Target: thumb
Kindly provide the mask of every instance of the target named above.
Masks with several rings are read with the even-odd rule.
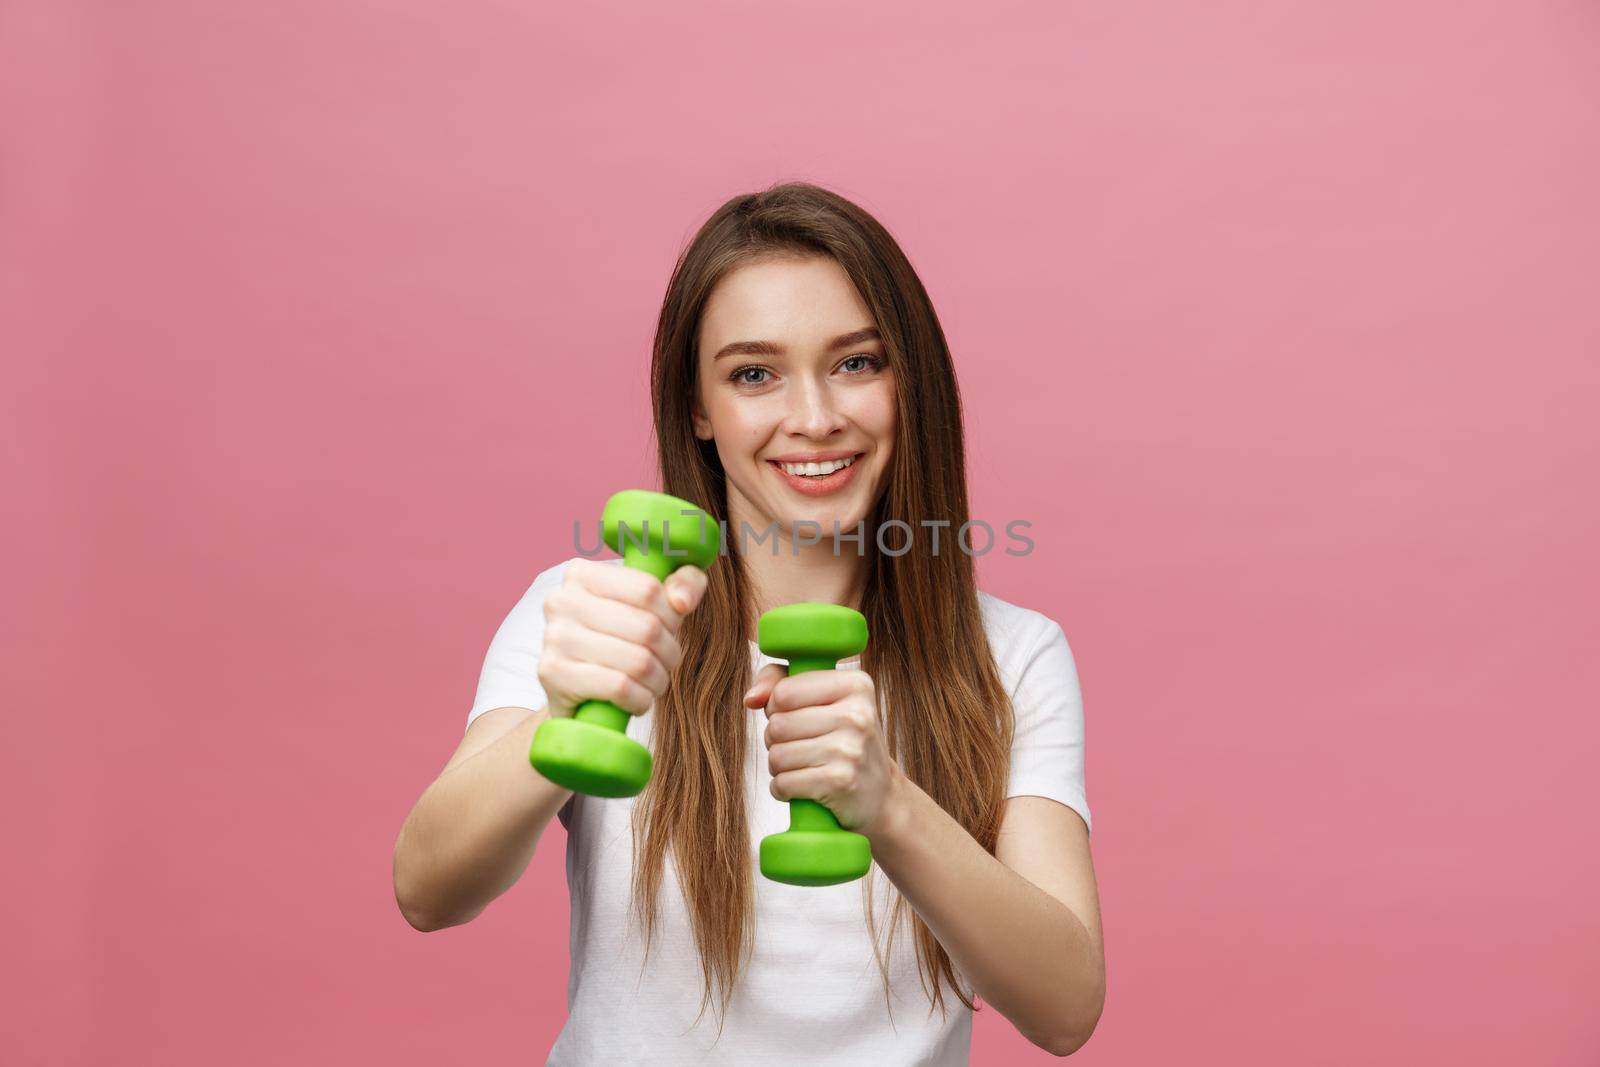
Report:
[[[786,668],[779,664],[767,664],[757,674],[752,685],[744,695],[744,703],[747,708],[754,709],[764,707],[768,701],[777,681],[786,676]]]
[[[706,571],[691,564],[676,569],[666,580],[666,592],[669,604],[681,614],[686,614],[699,604],[706,591],[708,583]]]

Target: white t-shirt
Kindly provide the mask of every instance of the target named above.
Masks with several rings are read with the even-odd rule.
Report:
[[[715,1000],[696,1025],[704,983],[687,911],[670,854],[664,866],[656,932],[648,969],[643,969],[643,941],[631,912],[632,842],[630,821],[635,798],[605,799],[575,794],[558,816],[568,831],[566,865],[571,907],[568,1019],[546,1062],[555,1065],[625,1064],[686,1065],[786,1063],[961,1066],[968,1063],[972,1014],[945,984],[943,1017],[922,989],[908,912],[888,957],[892,1022],[865,919],[863,880],[827,887],[799,887],[773,882],[754,870],[755,942],[751,959],[739,973],[720,1039]],[[1017,720],[1006,794],[1050,797],[1090,820],[1084,782],[1084,720],[1075,660],[1060,626],[1046,616],[979,591],[982,619]],[[546,700],[536,674],[544,630],[543,599],[562,582],[570,559],[539,574],[503,622],[489,647],[468,722],[488,709],[506,706],[540,709]],[[753,870],[761,837],[788,829],[788,804],[772,798],[763,732],[766,716],[755,710],[749,714],[746,798]],[[880,943],[886,937],[892,887],[876,865],[870,870]],[[650,747],[654,708],[629,722],[628,735]],[[774,661],[750,641],[753,669]]]

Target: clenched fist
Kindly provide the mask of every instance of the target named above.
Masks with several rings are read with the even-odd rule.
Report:
[[[877,830],[901,796],[902,771],[890,754],[879,720],[877,692],[871,677],[860,669],[815,670],[787,677],[783,664],[767,664],[744,695],[745,707],[764,710],[768,723],[762,739],[767,746],[772,795],[778,800],[813,799],[830,809],[842,828],[870,835]]]
[[[587,559],[577,559],[565,571],[562,585],[550,593],[543,604],[546,626],[538,670],[550,717],[571,717],[576,706],[589,699],[606,700],[633,715],[644,714],[665,690],[683,655],[677,637],[683,618],[699,603],[707,587],[706,571],[694,565],[682,565],[663,581],[643,571]]]

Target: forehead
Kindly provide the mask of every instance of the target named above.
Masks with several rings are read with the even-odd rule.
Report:
[[[840,334],[873,324],[873,316],[844,269],[830,257],[786,258],[750,262],[731,271],[720,280],[710,296],[702,316],[699,339],[702,349],[740,340],[767,340],[798,344],[823,343]]]

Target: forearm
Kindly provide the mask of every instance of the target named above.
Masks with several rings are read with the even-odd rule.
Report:
[[[443,773],[424,791],[404,823],[394,851],[394,882],[397,900],[409,923],[420,930],[433,930],[468,922],[517,881],[531,860],[542,832],[571,794],[542,776],[529,765],[528,753],[534,732],[547,716],[543,709],[529,715],[491,744]]]
[[[1096,950],[1088,930],[1071,909],[997,860],[934,800],[896,769],[895,784],[882,826],[870,833],[874,860],[897,887],[981,996],[1033,1043],[1063,1056],[1074,1050],[1094,1027],[1104,997]]]

